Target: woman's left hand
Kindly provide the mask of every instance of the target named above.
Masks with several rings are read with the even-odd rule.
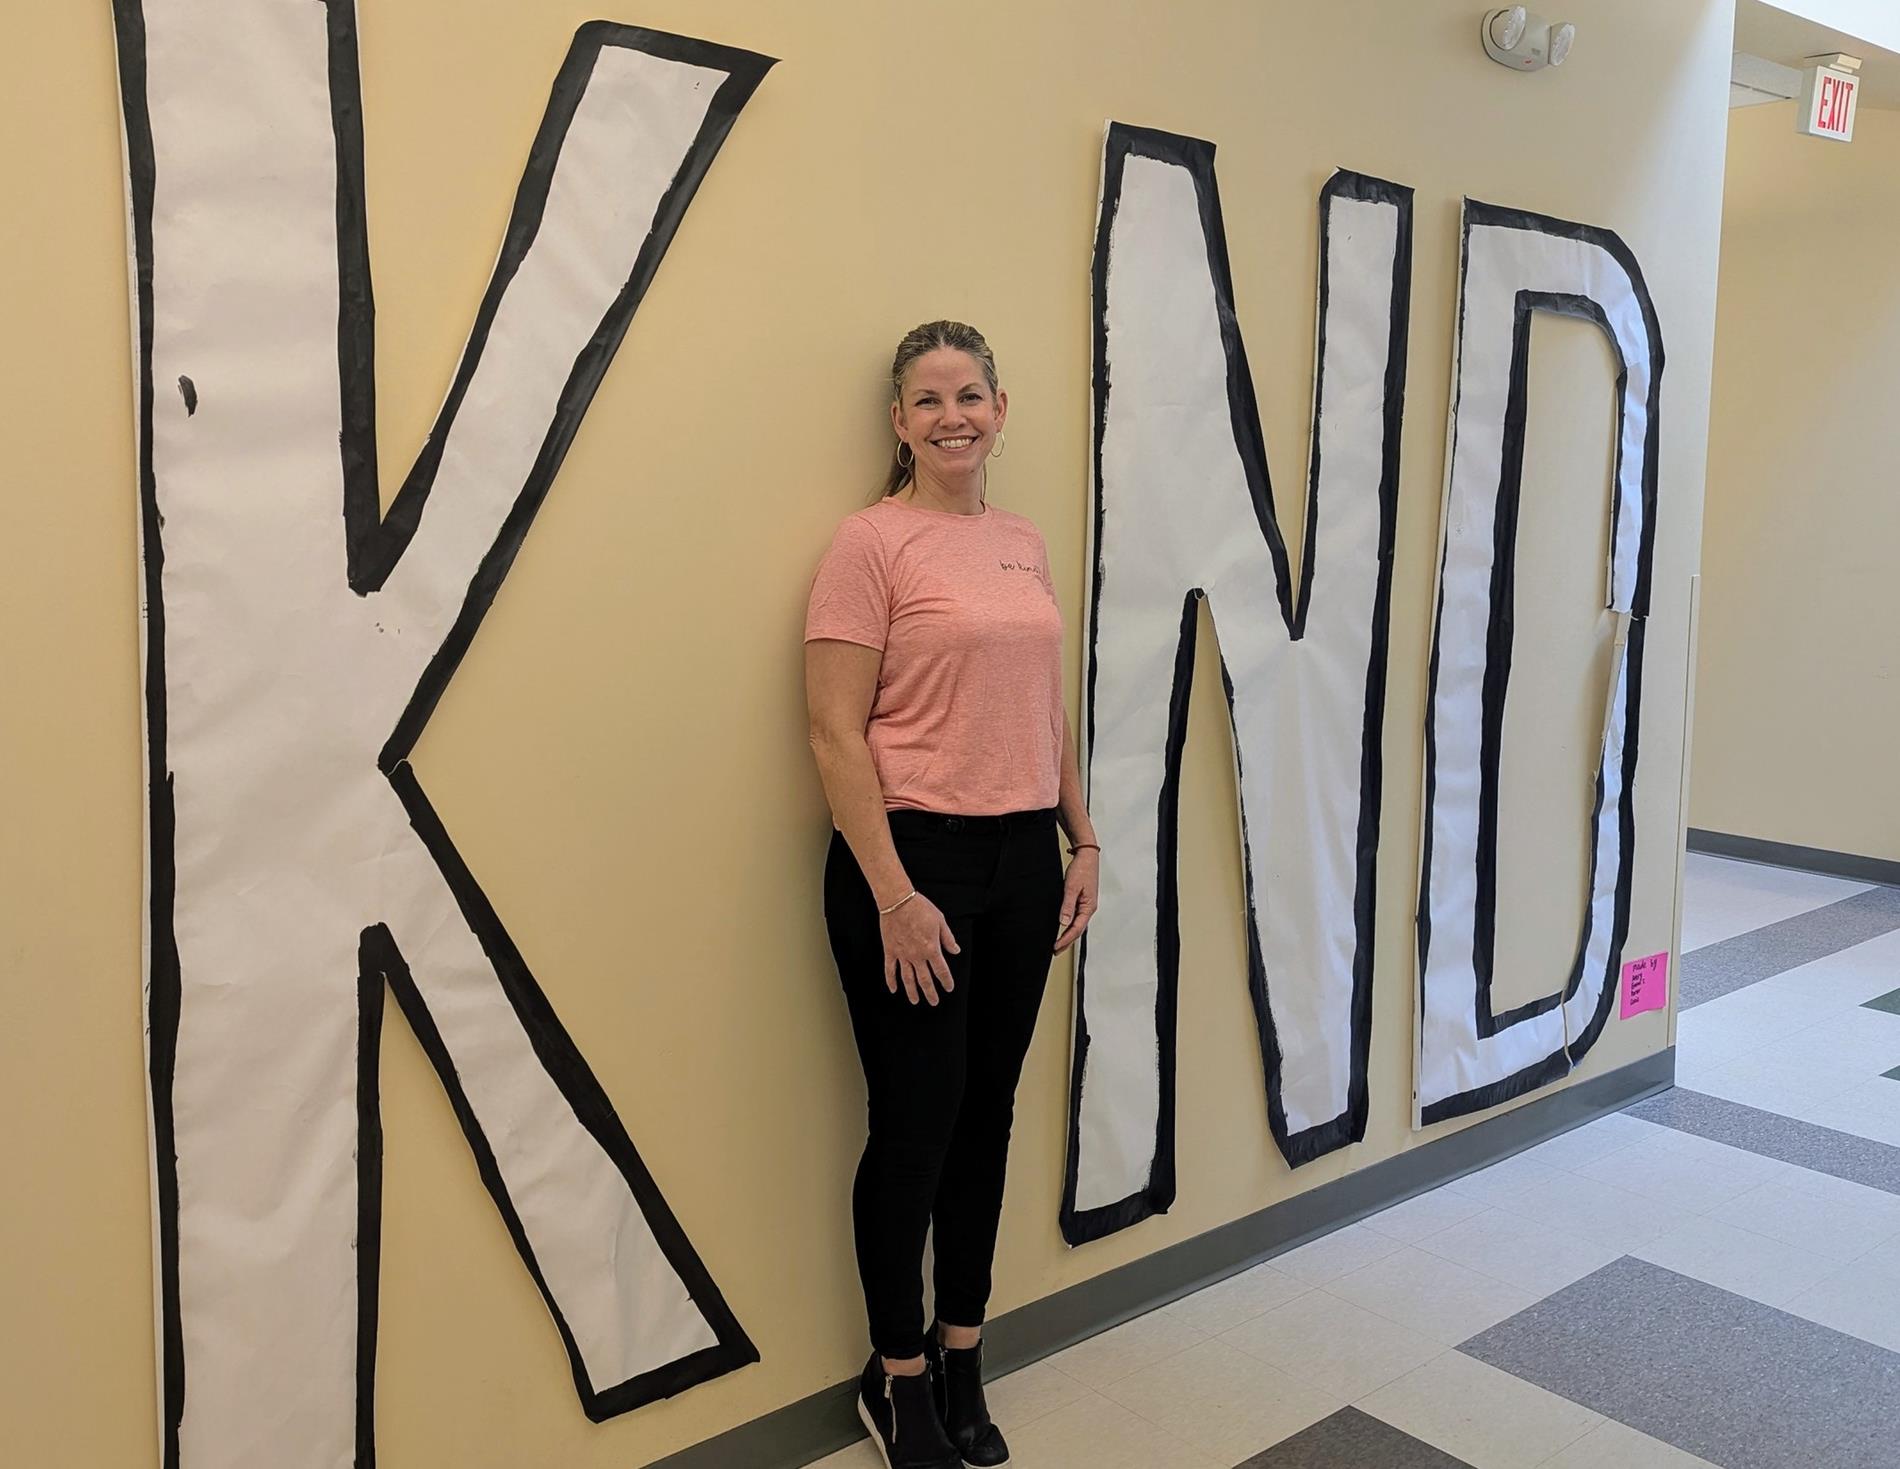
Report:
[[[1059,921],[1060,925],[1053,952],[1059,953],[1071,945],[1082,935],[1098,906],[1099,896],[1099,852],[1092,848],[1085,848],[1074,853],[1067,869]]]

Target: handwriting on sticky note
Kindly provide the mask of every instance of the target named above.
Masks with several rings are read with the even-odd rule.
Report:
[[[1644,1012],[1665,1008],[1668,1000],[1668,965],[1669,955],[1666,951],[1626,962],[1622,969],[1622,988],[1620,1018],[1627,1018]]]

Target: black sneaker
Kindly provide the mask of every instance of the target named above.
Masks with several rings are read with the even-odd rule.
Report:
[[[988,1415],[982,1380],[982,1345],[960,1350],[942,1346],[933,1327],[926,1344],[926,1362],[935,1379],[937,1407],[946,1433],[967,1469],[1000,1469],[1011,1461],[1004,1437]]]
[[[946,1437],[939,1416],[928,1359],[923,1375],[897,1376],[884,1372],[880,1358],[874,1351],[862,1373],[858,1395],[858,1412],[888,1469],[963,1469],[964,1462]]]

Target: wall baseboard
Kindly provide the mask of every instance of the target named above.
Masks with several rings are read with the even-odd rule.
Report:
[[[986,1327],[986,1364],[993,1375],[1005,1374],[1328,1232],[1672,1086],[1675,1054],[1671,1047],[1604,1075],[1543,1095],[1515,1109],[1405,1152],[996,1317]],[[850,1444],[863,1433],[854,1412],[856,1379],[834,1386],[648,1465],[650,1469],[794,1469]]]
[[[1861,881],[1900,886],[1900,861],[1810,847],[1689,827],[1687,831],[1687,846],[1690,851],[1800,870]]]

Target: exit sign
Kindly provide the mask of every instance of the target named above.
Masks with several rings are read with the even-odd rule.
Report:
[[[1807,135],[1844,142],[1851,141],[1858,97],[1859,77],[1853,72],[1827,66],[1817,66],[1806,72],[1798,117],[1799,131]]]

